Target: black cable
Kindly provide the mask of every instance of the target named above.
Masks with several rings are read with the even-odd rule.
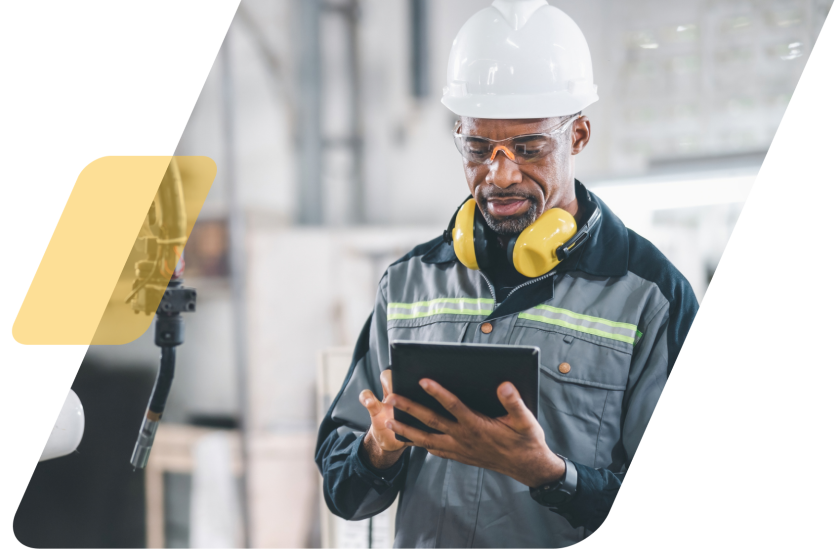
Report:
[[[151,396],[149,401],[148,410],[154,414],[162,415],[174,377],[175,365],[175,347],[162,347],[159,370]]]

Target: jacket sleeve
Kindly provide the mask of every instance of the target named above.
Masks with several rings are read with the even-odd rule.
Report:
[[[381,284],[374,310],[363,328],[356,345],[351,366],[343,385],[322,422],[318,434],[315,461],[323,477],[323,494],[330,511],[344,519],[357,520],[371,517],[385,510],[393,503],[404,482],[409,451],[405,452],[396,464],[385,470],[375,469],[362,458],[360,447],[370,424],[369,414],[357,398],[364,389],[371,389],[381,400],[382,390],[379,378],[380,372],[388,368],[387,307]]]
[[[622,441],[627,457],[625,467],[620,473],[601,468],[597,469],[576,463],[578,481],[575,494],[570,501],[552,510],[566,518],[574,528],[583,527],[590,531],[597,530],[606,518],[623,481],[626,470],[633,458],[666,382],[677,353],[681,347],[699,304],[688,286],[687,291],[681,295],[685,301],[660,304],[640,325],[643,335],[634,349],[623,405],[622,424]],[[674,323],[680,324],[680,329],[674,328]]]

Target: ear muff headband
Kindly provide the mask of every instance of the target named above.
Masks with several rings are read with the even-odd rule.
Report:
[[[601,218],[601,212],[599,207],[595,206],[593,213],[581,229],[576,233],[572,239],[557,249],[556,253],[560,261],[564,260],[569,257],[571,253],[583,246],[591,237],[591,231]]]

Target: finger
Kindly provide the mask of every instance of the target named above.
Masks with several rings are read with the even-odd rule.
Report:
[[[380,375],[380,379],[383,390],[383,399],[392,393],[391,373],[391,369],[385,369]]]
[[[385,426],[396,434],[400,435],[412,441],[415,446],[422,447],[428,449],[440,449],[446,451],[451,450],[453,439],[447,435],[432,434],[412,427],[395,420],[388,420]]]
[[[368,411],[371,417],[378,415],[383,410],[384,406],[377,398],[373,392],[368,389],[364,389],[360,394],[359,399],[361,403]]]
[[[416,418],[431,428],[444,433],[449,433],[455,427],[456,423],[443,417],[426,407],[399,395],[391,394],[384,400],[385,404],[393,406],[407,413]]]
[[[500,401],[508,413],[512,427],[526,428],[531,426],[536,422],[536,418],[526,406],[519,393],[513,384],[509,382],[504,382],[497,389],[497,395]]]
[[[421,379],[419,383],[424,390],[438,401],[451,414],[457,419],[459,423],[468,423],[472,421],[476,418],[476,414],[462,403],[458,398],[435,381],[428,379]]]

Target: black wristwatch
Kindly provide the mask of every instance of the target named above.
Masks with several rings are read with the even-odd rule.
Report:
[[[557,481],[539,486],[530,488],[530,494],[532,498],[541,505],[548,507],[556,506],[567,502],[572,499],[576,491],[577,485],[577,471],[573,463],[561,455],[557,454],[557,456],[564,460],[566,467],[565,473],[561,479]]]

